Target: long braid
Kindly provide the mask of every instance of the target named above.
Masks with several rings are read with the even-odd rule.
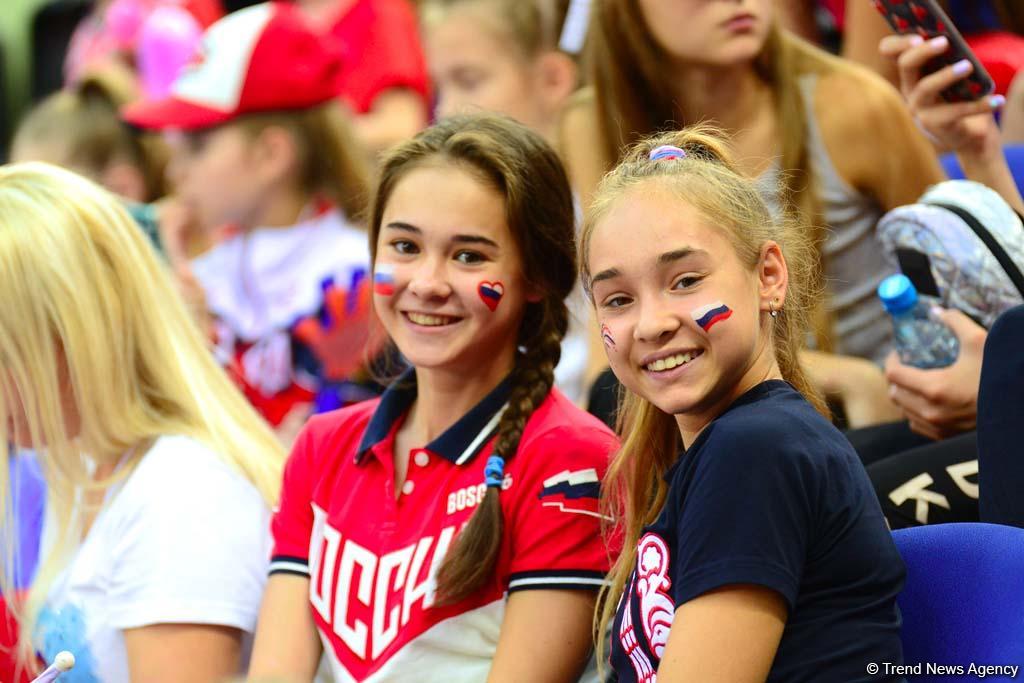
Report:
[[[561,356],[561,341],[568,327],[568,311],[563,302],[542,311],[539,329],[531,323],[529,314],[521,326],[521,331],[538,330],[524,341],[525,353],[518,356],[512,374],[512,387],[507,407],[500,419],[494,452],[507,463],[515,454],[526,424],[533,413],[548,395],[554,382],[554,369]],[[499,496],[500,486],[488,486],[484,498],[463,531],[459,534],[438,573],[437,592],[439,604],[449,604],[465,599],[480,589],[492,576],[500,549],[503,530],[503,516]]]
[[[507,224],[519,250],[523,276],[540,298],[526,305],[516,338],[517,355],[510,376],[511,390],[507,407],[499,420],[495,449],[484,469],[486,493],[465,528],[457,536],[437,575],[437,596],[440,604],[465,600],[492,579],[502,540],[503,514],[499,498],[506,462],[515,456],[529,419],[550,393],[561,352],[560,343],[568,328],[569,314],[565,301],[576,285],[573,199],[567,176],[555,150],[536,133],[509,118],[494,115],[451,116],[391,150],[384,159],[371,213],[370,230],[371,255],[374,260],[385,207],[393,190],[404,174],[426,160],[452,163],[475,172],[480,180],[504,195]]]

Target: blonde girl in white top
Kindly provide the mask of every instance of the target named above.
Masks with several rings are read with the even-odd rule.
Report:
[[[216,681],[240,671],[248,633],[253,630],[269,551],[267,522],[278,491],[283,452],[272,434],[218,366],[151,246],[115,197],[88,180],[52,166],[33,163],[0,167],[0,481],[0,520],[10,529],[8,450],[15,446],[36,449],[48,489],[43,558],[27,604],[18,609],[24,662],[34,667],[33,649],[48,663],[61,648],[71,650],[79,662],[63,681]]]

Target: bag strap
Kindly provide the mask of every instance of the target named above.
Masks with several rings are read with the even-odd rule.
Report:
[[[959,206],[952,204],[934,201],[927,201],[926,204],[946,209],[961,218],[972,230],[994,256],[1018,291],[1022,298],[1024,298],[1024,275],[1003,247],[991,232],[989,232],[973,214]]]

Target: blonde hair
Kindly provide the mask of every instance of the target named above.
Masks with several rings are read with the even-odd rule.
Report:
[[[365,154],[354,135],[347,115],[338,101],[331,101],[301,110],[254,113],[243,116],[225,125],[237,125],[253,139],[268,127],[280,127],[288,131],[295,141],[298,161],[300,186],[303,191],[328,198],[353,222],[364,222],[369,198],[370,167]]]
[[[707,219],[707,224],[723,230],[743,265],[753,271],[757,267],[762,246],[770,240],[779,244],[788,268],[789,278],[784,311],[761,326],[770,325],[772,349],[782,376],[824,414],[828,413],[821,396],[810,384],[799,363],[798,355],[808,326],[807,312],[819,292],[814,285],[817,259],[794,221],[773,218],[754,181],[743,177],[735,167],[721,131],[706,125],[641,140],[627,152],[622,162],[600,184],[584,224],[579,247],[582,279],[589,292],[590,272],[587,257],[594,230],[620,198],[631,189],[645,183],[657,183],[694,208]],[[603,484],[602,504],[608,517],[623,525],[623,550],[612,568],[610,585],[601,592],[594,633],[598,635],[599,662],[605,632],[636,559],[636,547],[642,528],[656,519],[668,493],[663,476],[678,456],[682,445],[676,420],[640,396],[625,390],[618,424],[623,446],[615,455]],[[650,151],[662,145],[674,145],[687,153],[684,159],[651,162]]]
[[[604,155],[610,165],[614,165],[626,149],[642,138],[667,130],[700,123],[682,119],[680,109],[685,110],[669,80],[671,72],[665,68],[668,57],[649,29],[636,0],[595,0],[596,10],[589,38],[587,59],[593,88],[584,91],[576,98],[583,103],[591,98],[596,108]],[[804,239],[809,240],[820,256],[826,235],[822,208],[807,142],[807,109],[800,86],[800,78],[807,74],[825,74],[837,71],[852,71],[853,67],[772,24],[763,49],[754,62],[755,73],[773,90],[776,123],[779,131],[781,182],[778,188],[779,203],[804,229]],[[822,305],[815,303],[812,321],[819,349],[827,351],[832,348],[831,323]]]
[[[270,507],[276,503],[285,454],[271,430],[257,416],[214,359],[157,255],[115,196],[80,176],[44,163],[27,163],[0,167],[0,290],[5,294],[0,310],[0,518],[8,544],[14,536],[10,494],[10,444],[28,440],[36,445],[56,523],[53,548],[78,547],[71,526],[77,492],[98,494],[129,474],[155,440],[164,435],[186,435],[204,443],[254,485]],[[67,557],[55,550],[43,558],[26,611],[16,607],[22,627],[22,654],[27,660],[33,628],[48,587]],[[27,423],[27,433],[10,434],[8,425],[19,405]],[[114,476],[91,480],[90,462],[100,467],[123,463]],[[11,596],[12,570],[8,561],[0,578],[0,590]],[[69,413],[79,424],[77,435],[68,431]]]
[[[119,70],[111,69],[92,71],[74,87],[50,95],[29,111],[19,124],[11,145],[15,155],[26,146],[42,146],[52,151],[52,157],[44,160],[75,168],[95,180],[113,162],[127,162],[138,169],[143,179],[145,194],[143,201],[156,201],[166,194],[165,168],[170,154],[159,136],[134,130],[120,120],[119,112],[120,107],[136,98],[134,86]]]

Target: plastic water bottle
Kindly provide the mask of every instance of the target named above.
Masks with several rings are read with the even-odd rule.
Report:
[[[931,314],[930,306],[919,298],[915,287],[905,275],[899,274],[885,278],[879,286],[877,291],[884,307],[893,318],[896,350],[903,364],[925,369],[945,367],[953,363],[959,354],[959,340],[950,328]]]

